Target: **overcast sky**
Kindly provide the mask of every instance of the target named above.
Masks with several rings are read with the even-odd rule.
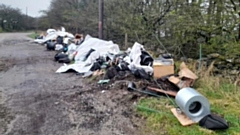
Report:
[[[0,0],[0,4],[3,4],[8,5],[14,8],[19,8],[22,12],[22,13],[26,14],[26,7],[28,10],[28,15],[34,17],[42,16],[40,15],[42,14],[38,12],[41,10],[47,10],[50,5],[51,0]]]

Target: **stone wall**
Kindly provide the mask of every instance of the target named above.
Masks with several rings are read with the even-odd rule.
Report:
[[[225,56],[221,55],[217,53],[213,53],[208,55],[206,56],[208,57],[203,57],[201,63],[202,67],[206,67],[206,69],[210,67],[211,64],[213,64],[213,66],[211,70],[211,73],[216,76],[225,77],[230,78],[228,77],[234,78],[238,77],[240,74],[240,56],[230,57],[232,58]],[[198,69],[200,61],[201,60],[194,60],[190,58],[186,59],[183,61],[187,61],[187,63],[191,63],[193,62],[197,63],[196,65],[196,69]],[[182,60],[184,59],[180,59]]]

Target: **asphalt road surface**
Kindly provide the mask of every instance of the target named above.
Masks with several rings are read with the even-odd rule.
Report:
[[[30,33],[2,33],[0,36],[0,134],[3,135],[126,135],[140,134],[138,131],[140,124],[139,120],[135,115],[132,108],[133,101],[131,100],[133,96],[129,95],[128,91],[122,90],[108,90],[104,91],[100,88],[93,87],[80,77],[73,73],[56,74],[55,72],[62,64],[54,62],[54,58],[55,52],[46,51],[45,47],[31,42],[31,39],[26,36]]]

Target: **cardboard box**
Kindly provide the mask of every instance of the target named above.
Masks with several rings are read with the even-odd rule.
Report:
[[[163,63],[159,62],[154,62],[153,64],[154,74],[154,78],[159,78],[172,74],[174,74],[174,63],[172,59],[172,64],[170,65],[164,65]]]
[[[194,83],[197,78],[198,80],[198,76],[195,74],[189,69],[188,68],[185,63],[182,63],[180,66],[179,77],[172,76],[168,78],[168,80],[177,86],[181,89],[186,87],[190,87],[193,86]]]

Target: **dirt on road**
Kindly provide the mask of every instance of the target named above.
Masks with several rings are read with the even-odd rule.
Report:
[[[140,134],[139,129],[141,121],[134,111],[133,104],[139,96],[131,93],[124,89],[112,89],[106,90],[100,87],[95,86],[73,73],[58,74],[54,72],[62,65],[53,61],[55,52],[46,51],[45,47],[30,42],[31,39],[27,37],[28,33],[5,33],[0,35],[0,134],[3,135],[129,135]]]

